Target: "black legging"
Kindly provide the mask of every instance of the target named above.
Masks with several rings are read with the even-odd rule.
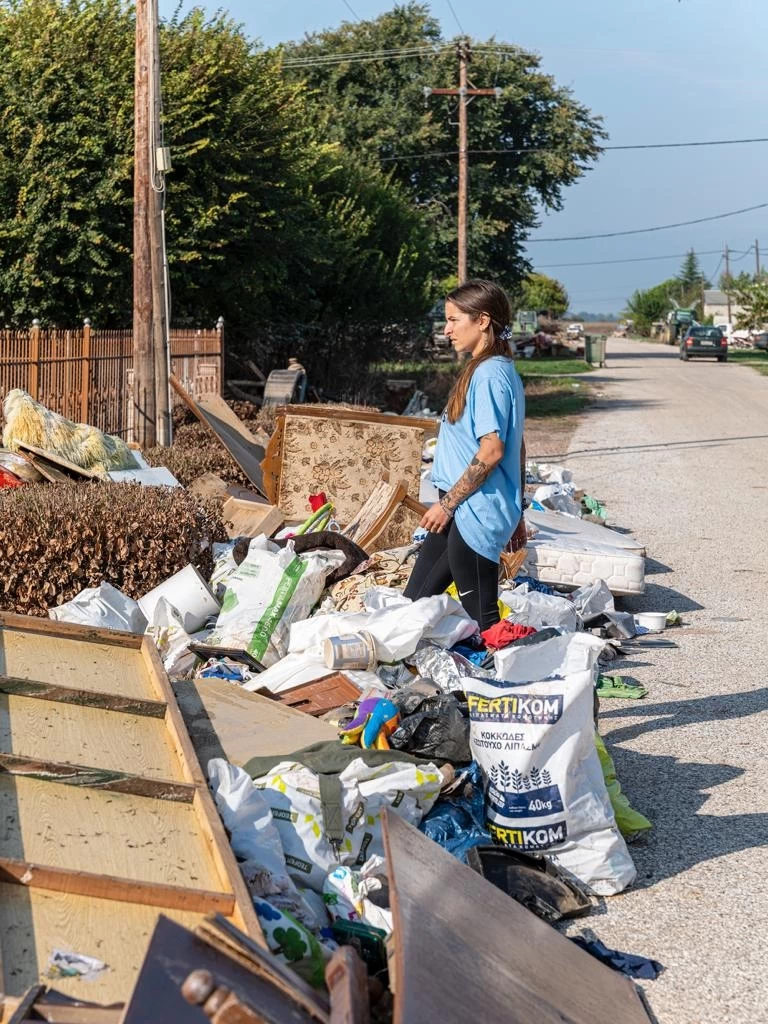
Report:
[[[405,596],[414,600],[443,593],[453,580],[456,584],[461,603],[468,615],[477,621],[482,632],[499,621],[498,602],[498,588],[499,564],[478,554],[465,543],[453,519],[446,528],[442,533],[430,533],[420,548],[415,565],[404,592]]]

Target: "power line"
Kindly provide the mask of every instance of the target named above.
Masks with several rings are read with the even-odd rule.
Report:
[[[548,269],[604,265],[611,265],[653,261],[657,261],[671,259],[684,259],[689,253],[680,253],[661,256],[657,256],[630,258],[625,258],[613,260],[604,260],[556,264],[542,265],[536,264],[537,269]],[[710,255],[716,255],[722,251],[718,249],[696,253],[697,256]]]
[[[528,239],[526,244],[537,242],[557,242],[608,238],[654,232],[719,220],[766,208],[768,203],[763,203],[757,205],[706,217],[685,221],[645,228],[577,236],[563,236]]]
[[[725,140],[699,141],[679,143],[637,144],[609,146],[600,146],[600,152],[617,151],[629,151],[730,145],[768,142],[768,137]],[[474,149],[467,151],[472,155],[523,155],[529,153],[548,153],[569,152],[566,148],[528,147],[501,149]],[[382,162],[394,162],[402,160],[445,158],[457,156],[456,151],[440,151],[431,153],[407,154],[381,158]]]
[[[462,25],[459,19],[453,4],[451,0],[446,0],[448,6],[457,24],[459,31],[462,35],[466,34]]]
[[[342,0],[342,2],[347,9],[348,9],[355,19],[356,21],[360,22],[361,20],[354,9],[352,7],[348,0]]]
[[[422,57],[436,57],[454,49],[452,44],[447,43],[437,46],[418,46],[366,51],[336,52],[303,57],[288,57],[283,60],[283,67],[311,67],[332,66],[345,63],[360,63],[380,60],[384,61]],[[473,47],[473,52],[504,56],[522,52],[519,47],[511,46],[498,45],[491,47],[477,46]]]

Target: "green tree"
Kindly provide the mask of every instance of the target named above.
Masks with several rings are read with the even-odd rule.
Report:
[[[566,289],[559,281],[540,273],[531,273],[522,282],[521,308],[532,310],[540,313],[544,313],[553,318],[560,318],[568,310],[569,298]]]
[[[700,290],[704,287],[708,287],[705,276],[702,271],[695,251],[692,248],[686,255],[677,278],[683,290],[687,293],[696,289]]]
[[[635,291],[628,303],[624,314],[632,319],[635,332],[646,336],[650,334],[651,326],[654,322],[661,320],[672,307],[671,297],[680,286],[677,278],[672,278],[660,284],[648,289]]]
[[[396,303],[399,315],[423,308],[430,273],[429,246],[423,219],[399,184],[377,168],[359,165],[321,133],[300,84],[286,80],[277,55],[261,52],[226,15],[210,19],[196,9],[163,25],[161,36],[166,133],[175,168],[168,178],[168,237],[175,320],[202,321],[223,314],[231,324],[245,326],[256,318],[311,319],[369,312]],[[90,315],[98,324],[130,323],[131,306],[134,26],[132,5],[126,0],[0,0],[0,134],[0,312],[5,320],[28,322],[33,316],[66,325]]]
[[[763,330],[768,326],[768,281],[762,279],[758,281],[745,283],[734,283],[730,291],[731,296],[735,303],[741,307],[742,311],[736,315],[735,320],[736,327],[740,329]]]
[[[310,35],[303,41],[283,47],[287,74],[306,86],[318,122],[323,124],[327,140],[339,142],[362,162],[390,169],[428,219],[436,241],[434,267],[438,280],[455,273],[457,177],[455,99],[435,96],[425,101],[424,87],[455,87],[458,67],[454,49],[441,37],[439,25],[424,3],[408,2],[372,21],[343,24],[340,28]],[[470,156],[469,221],[469,265],[472,274],[492,278],[512,289],[530,269],[522,249],[531,229],[537,225],[541,210],[560,210],[565,188],[582,177],[601,151],[602,123],[566,89],[540,70],[540,57],[491,41],[475,43],[469,77],[476,86],[501,88],[501,98],[478,101],[472,105],[469,120],[469,149],[503,151]],[[365,51],[415,47],[422,51],[406,59],[366,61],[351,56]]]

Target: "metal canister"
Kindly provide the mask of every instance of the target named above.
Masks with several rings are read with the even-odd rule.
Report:
[[[324,662],[329,669],[342,671],[347,670],[374,670],[377,662],[375,643],[371,635],[364,631],[356,633],[327,638],[323,644]]]

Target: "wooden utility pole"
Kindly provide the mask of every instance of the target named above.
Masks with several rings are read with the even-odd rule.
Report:
[[[730,271],[730,265],[729,248],[726,242],[724,255],[725,269],[725,274],[727,286],[726,294],[727,304],[727,318],[730,326],[731,321],[731,309],[730,286],[731,282]]]
[[[760,278],[761,273],[760,258],[759,240],[755,239],[755,244],[756,274],[755,279],[757,282]]]
[[[498,99],[503,91],[499,88],[483,89],[470,88],[468,77],[468,65],[471,61],[471,49],[468,41],[462,41],[457,46],[457,55],[459,62],[459,88],[425,88],[424,93],[427,98],[432,95],[456,96],[459,100],[458,115],[458,188],[457,245],[458,252],[457,269],[459,284],[464,283],[468,277],[467,243],[468,237],[468,199],[469,177],[468,128],[468,115],[467,108],[471,98],[479,96],[494,96]]]
[[[134,142],[134,221],[133,244],[133,387],[135,418],[134,440],[142,447],[153,447],[156,443],[156,406],[155,383],[156,373],[154,347],[150,226],[150,214],[149,111],[150,70],[148,0],[136,0],[135,75]]]

